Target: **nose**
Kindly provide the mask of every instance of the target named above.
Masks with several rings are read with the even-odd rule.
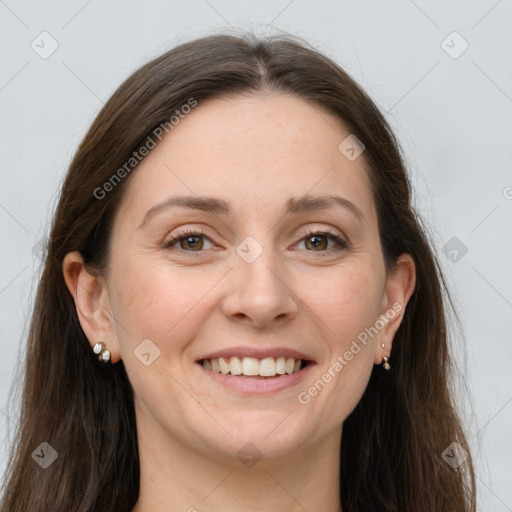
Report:
[[[289,276],[282,265],[277,265],[277,259],[271,254],[271,250],[266,250],[254,261],[249,263],[235,253],[235,267],[231,273],[231,277],[227,285],[229,289],[222,306],[223,312],[229,320],[250,324],[256,328],[263,328],[274,322],[284,322],[289,321],[296,317],[298,312],[298,298],[289,285]]]

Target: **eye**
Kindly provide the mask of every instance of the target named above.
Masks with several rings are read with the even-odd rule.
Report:
[[[304,242],[306,249],[310,252],[329,252],[333,250],[339,250],[348,249],[348,242],[336,234],[328,230],[322,231],[316,231],[308,230],[307,235],[300,240],[299,244]],[[164,247],[167,249],[173,248],[178,243],[181,250],[188,252],[202,252],[203,249],[208,249],[205,245],[205,240],[212,243],[209,237],[201,230],[193,230],[189,228],[185,228],[175,233],[170,239],[165,242]],[[329,247],[329,242],[333,242],[334,246]]]
[[[204,247],[204,241],[206,238],[211,244],[211,241],[203,231],[195,231],[187,228],[176,232],[170,239],[165,242],[164,247],[167,249],[171,248],[179,242],[179,248],[188,252],[200,252]]]
[[[324,231],[309,231],[305,237],[298,244],[305,242],[306,249],[310,249],[310,252],[327,252],[333,249],[338,250],[348,249],[348,243],[342,238],[336,234],[328,230]],[[335,243],[335,247],[328,247],[330,241]]]

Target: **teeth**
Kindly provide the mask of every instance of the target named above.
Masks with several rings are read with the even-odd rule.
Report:
[[[218,357],[210,360],[211,366],[212,371],[219,373],[220,373],[221,370],[220,369]]]
[[[222,357],[218,358],[221,373],[226,374],[230,372],[230,366],[228,362]]]
[[[297,373],[300,369],[302,364],[302,359],[286,358],[281,356],[276,358],[268,357],[260,360],[252,357],[246,357],[242,358],[236,357],[226,358],[222,357],[203,360],[203,365],[205,369],[224,374],[255,376],[261,376],[270,377],[278,375]]]
[[[246,359],[245,356],[242,360],[242,371],[243,375],[250,376],[255,376],[259,374],[259,366],[258,359],[254,358],[247,357]]]
[[[231,357],[230,360],[230,373],[233,375],[238,375],[242,374],[242,361],[237,357]]]
[[[275,376],[276,374],[276,363],[274,359],[275,358],[270,357],[268,358],[262,359],[259,364],[259,375],[264,376]],[[300,360],[298,360],[299,364],[300,367]]]

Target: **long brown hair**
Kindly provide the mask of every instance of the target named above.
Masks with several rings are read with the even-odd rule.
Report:
[[[139,464],[133,393],[123,362],[100,366],[78,321],[74,301],[65,284],[62,269],[63,257],[70,251],[80,250],[88,267],[102,273],[108,269],[110,235],[113,216],[133,171],[99,199],[97,191],[125,164],[157,127],[167,122],[176,110],[193,98],[199,103],[209,98],[255,92],[290,93],[337,116],[366,146],[364,156],[378,215],[380,238],[386,269],[391,272],[400,253],[410,253],[416,264],[416,287],[394,340],[389,374],[375,366],[363,398],[343,425],[340,487],[343,512],[385,511],[402,512],[467,512],[475,510],[475,479],[470,455],[456,470],[441,457],[444,450],[455,441],[470,453],[455,406],[450,382],[453,368],[448,347],[447,308],[453,306],[429,237],[411,203],[411,188],[401,150],[387,122],[372,100],[339,66],[297,38],[282,35],[259,39],[252,35],[223,34],[205,37],[175,47],[137,70],[116,91],[97,116],[75,154],[63,184],[48,243],[26,346],[26,361],[18,427],[6,474],[1,512],[76,511],[131,511],[139,493]],[[45,441],[58,453],[58,459],[46,469],[35,463],[31,453]]]

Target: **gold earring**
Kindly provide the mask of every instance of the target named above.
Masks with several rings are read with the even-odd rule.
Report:
[[[106,363],[110,360],[111,354],[109,350],[105,348],[105,344],[102,342],[98,342],[94,345],[93,350],[93,352],[98,355],[98,359],[103,362]]]
[[[388,362],[388,357],[384,356],[383,357],[383,365],[382,365],[385,370],[388,371],[390,370],[390,366]],[[381,346],[384,350],[385,348],[385,347],[384,343],[381,343]]]

